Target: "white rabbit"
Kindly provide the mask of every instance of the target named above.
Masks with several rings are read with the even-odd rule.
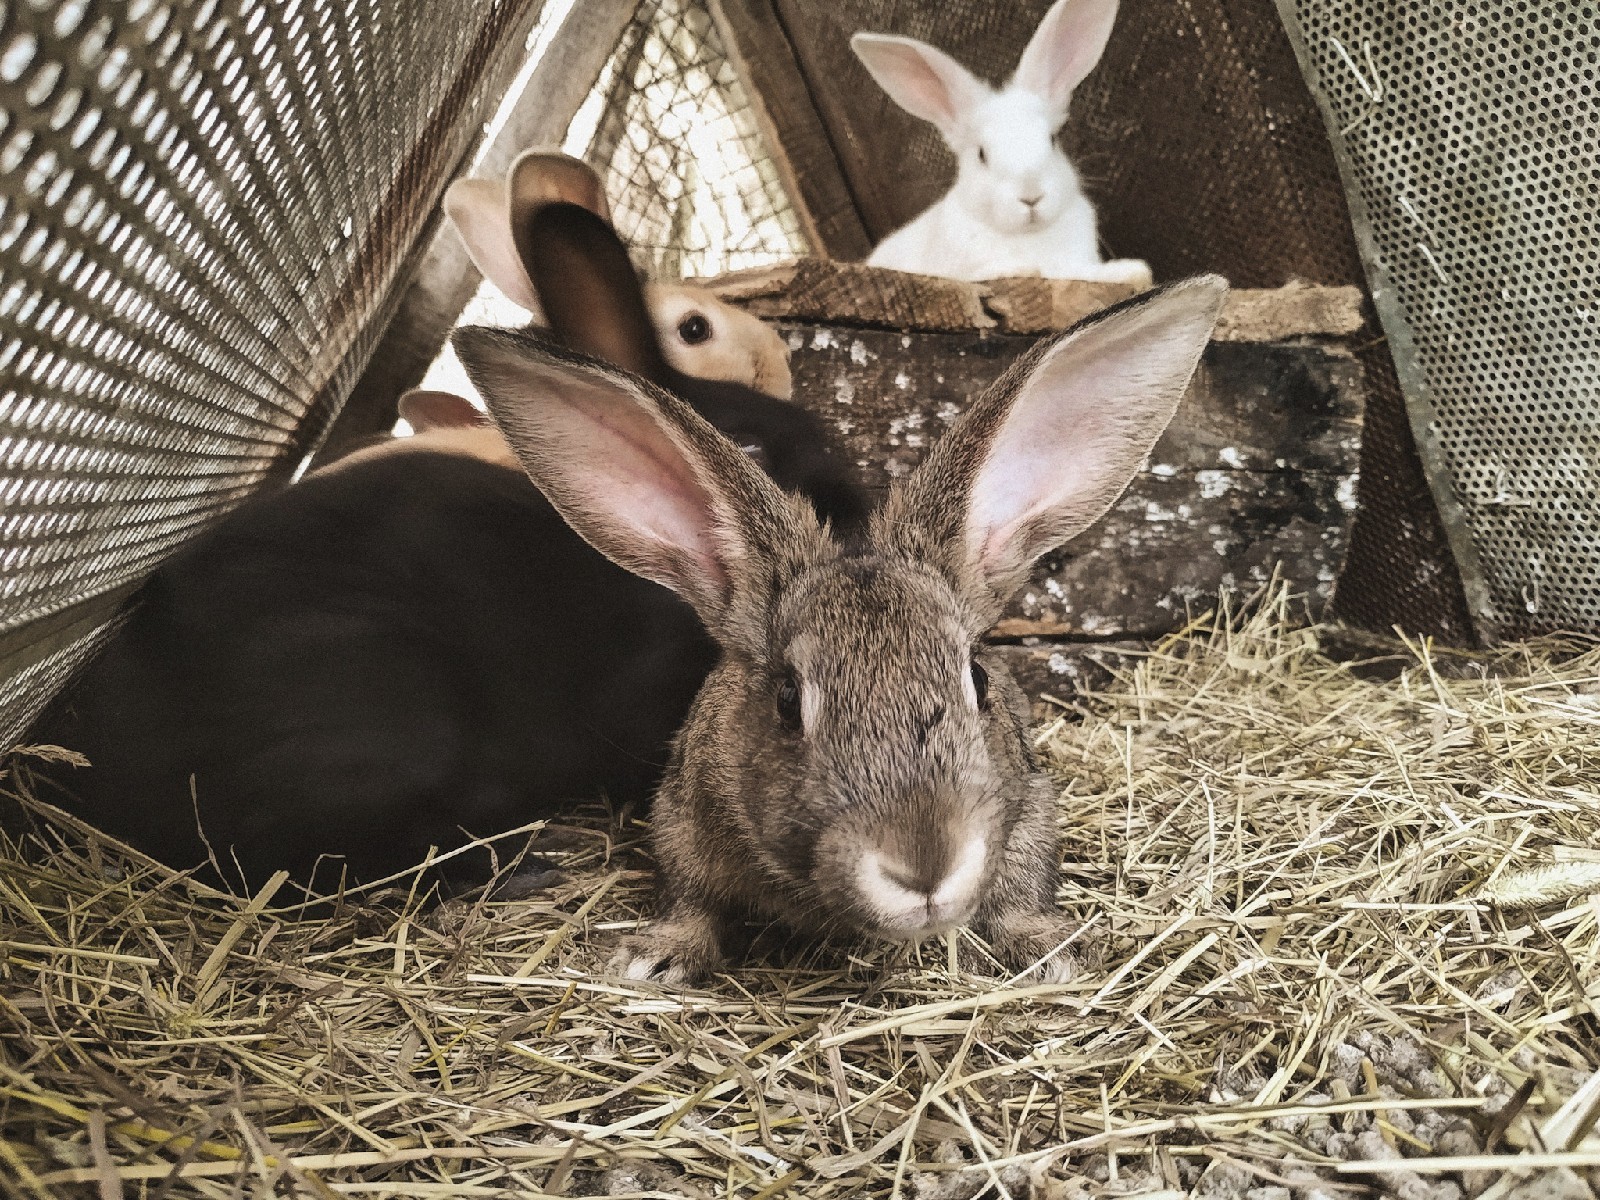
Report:
[[[934,124],[959,160],[956,182],[943,197],[876,247],[866,263],[903,271],[970,280],[1028,275],[1152,286],[1149,264],[1135,259],[1101,260],[1094,209],[1082,190],[1077,173],[1055,141],[1076,85],[1094,68],[1104,49],[1117,13],[1117,0],[1056,0],[1034,33],[1009,84],[997,92],[940,50],[912,38],[862,32],[851,38],[852,49],[891,98],[909,113]]]
[[[504,183],[482,179],[459,179],[445,192],[444,209],[462,238],[475,265],[511,300],[528,311],[536,324],[546,324],[515,237],[515,226],[541,205],[557,201],[578,204],[609,222],[609,206],[599,177],[587,163],[558,151],[528,150],[518,157]],[[698,378],[738,383],[779,399],[790,399],[792,390],[787,347],[777,332],[749,314],[731,306],[706,289],[682,284],[646,283],[646,303],[667,361],[681,372]]]

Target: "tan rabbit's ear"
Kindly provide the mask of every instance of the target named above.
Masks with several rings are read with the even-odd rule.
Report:
[[[851,37],[852,50],[891,99],[909,113],[934,124],[948,141],[989,89],[959,63],[939,49],[910,37],[860,32]]]
[[[413,389],[400,396],[397,405],[399,416],[408,422],[417,433],[446,428],[472,428],[492,424],[488,415],[465,398],[454,393],[427,389]]]
[[[609,202],[598,173],[584,161],[559,150],[525,150],[513,163],[507,179],[507,205],[512,225],[526,220],[533,210],[544,204],[559,202],[576,204],[587,209],[605,221],[610,221]]]
[[[446,190],[443,205],[445,213],[461,237],[474,264],[508,298],[531,313],[535,321],[543,323],[543,315],[531,281],[518,253],[511,226],[504,184],[484,179],[459,179]]]
[[[790,499],[737,448],[682,401],[643,380],[530,333],[470,327],[456,330],[452,343],[524,469],[570,526],[599,552],[627,570],[668,587],[690,603],[720,642],[758,649],[764,645],[764,614],[781,576],[794,569],[822,536],[809,506]]]
[[[1057,0],[1041,21],[1024,52],[1011,85],[1041,96],[1049,103],[1058,120],[1064,120],[1073,90],[1095,67],[1103,54],[1117,15],[1118,0]]]
[[[1218,276],[1203,276],[1174,285],[1096,315],[1055,340],[1038,345],[1007,371],[931,450],[926,460],[888,499],[875,536],[942,568],[987,622],[993,620],[1025,580],[1036,558],[1080,533],[1106,512],[1126,487],[1172,417],[1207,344],[1228,289]]]

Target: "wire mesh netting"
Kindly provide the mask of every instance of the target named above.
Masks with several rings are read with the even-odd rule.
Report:
[[[1377,302],[1396,353],[1409,404],[1481,623],[1503,636],[1559,628],[1600,630],[1600,197],[1600,152],[1595,93],[1600,66],[1600,6],[1590,3],[1478,2],[1398,9],[1366,0],[1280,0],[1347,172]]]
[[[478,82],[510,33],[526,27],[527,0],[458,0],[450,22],[429,18],[430,5],[360,0],[62,0],[51,3],[0,3],[0,666],[0,739],[9,739],[84,653],[96,634],[61,614],[135,582],[198,526],[299,461],[315,442],[366,357],[394,281],[447,175],[477,127]],[[43,620],[55,631],[50,645],[34,633]]]

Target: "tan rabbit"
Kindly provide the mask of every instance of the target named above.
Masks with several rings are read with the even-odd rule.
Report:
[[[480,271],[539,324],[548,324],[512,229],[537,207],[557,201],[579,204],[609,222],[609,206],[599,176],[583,161],[555,150],[528,150],[516,160],[505,183],[481,179],[459,179],[445,192],[444,207]],[[646,283],[646,303],[667,361],[680,372],[699,378],[735,382],[780,399],[789,399],[792,392],[788,348],[776,331],[749,314],[722,301],[707,289],[682,284]]]
[[[460,329],[455,346],[531,477],[575,531],[619,565],[673,589],[692,605],[722,650],[680,733],[652,813],[661,895],[657,921],[624,946],[615,965],[626,976],[685,983],[723,966],[750,918],[909,942],[970,923],[1013,968],[1062,979],[1071,967],[1061,948],[1074,928],[1056,906],[1059,867],[1054,788],[1032,760],[1024,694],[980,639],[1041,555],[1085,530],[1116,501],[1168,423],[1199,361],[1227,291],[1223,279],[1207,275],[1105,311],[1031,350],[979,397],[911,475],[896,483],[862,535],[836,539],[806,503],[786,494],[684,403],[634,377],[511,332]]]

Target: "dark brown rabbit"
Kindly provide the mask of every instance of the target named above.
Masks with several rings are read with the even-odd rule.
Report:
[[[914,940],[970,922],[1014,968],[1061,978],[1071,926],[1057,910],[1058,854],[1054,792],[1029,753],[1025,697],[980,639],[1040,555],[1086,529],[1117,499],[1170,419],[1203,352],[1227,288],[1220,278],[1203,276],[1104,312],[1024,355],[945,435],[855,539],[834,538],[807,503],[785,494],[686,404],[638,379],[499,331],[459,330],[455,346],[530,476],[577,532],[618,565],[673,589],[692,605],[722,651],[683,728],[652,814],[661,890],[659,919],[623,948],[616,966],[629,977],[692,981],[726,962],[747,919],[778,920],[804,931],[840,928],[892,940]]]
[[[646,800],[667,764],[669,743],[718,652],[691,608],[669,591],[611,564],[571,531],[464,400],[418,393],[407,402],[425,434],[365,449],[281,492],[245,503],[164,564],[141,589],[113,642],[62,697],[34,737],[85,752],[92,765],[63,780],[85,817],[158,858],[187,869],[214,855],[223,878],[254,888],[277,869],[331,886],[343,871],[363,883],[417,865],[431,846],[444,851],[555,812],[565,802],[604,794],[619,802]],[[625,249],[605,223],[583,208],[557,203],[527,213],[518,237],[554,333],[579,352],[610,356],[673,392],[772,471],[768,486],[796,488],[802,508],[843,528],[861,524],[865,498],[816,417],[745,387],[690,378],[666,365]],[[453,858],[442,873],[465,886],[486,874],[486,855]],[[520,401],[538,409],[546,398],[532,393]]]

